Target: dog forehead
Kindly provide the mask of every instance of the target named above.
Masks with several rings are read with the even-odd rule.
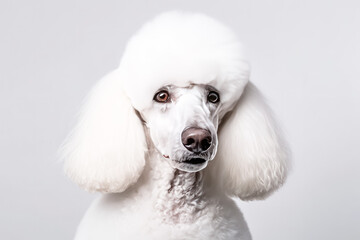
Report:
[[[210,85],[219,90],[224,96],[239,92],[241,93],[248,80],[249,74],[249,68],[243,57],[241,45],[232,31],[218,22],[202,14],[193,14],[178,12],[170,12],[161,15],[143,26],[137,34],[131,38],[127,45],[119,68],[123,75],[124,90],[130,98],[134,107],[140,110],[146,108],[151,104],[154,94],[161,88],[167,85],[172,85],[184,87],[194,84],[203,84]]]

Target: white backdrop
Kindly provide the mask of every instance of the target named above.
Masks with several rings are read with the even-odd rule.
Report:
[[[23,1],[1,0],[0,5],[0,170],[0,239],[71,239],[84,212],[96,195],[86,193],[70,182],[62,173],[62,164],[56,161],[57,149],[73,125],[83,98],[94,83],[103,75],[117,67],[127,39],[138,29],[141,24],[155,15],[166,10],[178,9],[203,12],[231,26],[243,41],[252,67],[252,80],[267,97],[283,126],[293,151],[293,170],[285,186],[265,201],[239,202],[255,240],[360,239],[360,179],[359,175],[360,161],[360,5],[359,1],[302,0],[244,1],[196,1],[190,0],[164,1],[91,1],[87,0],[67,1],[47,1],[43,0]]]

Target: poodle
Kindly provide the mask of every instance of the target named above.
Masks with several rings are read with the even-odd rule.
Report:
[[[88,95],[77,125],[65,141],[62,149],[65,172],[69,178],[87,191],[104,193],[89,207],[77,230],[75,240],[164,239],[251,239],[251,235],[243,216],[232,197],[237,197],[243,200],[263,199],[284,183],[288,169],[288,150],[270,110],[259,91],[249,80],[249,66],[243,57],[241,44],[233,32],[217,21],[202,14],[178,12],[168,12],[160,15],[145,25],[129,40],[118,68],[100,80]]]

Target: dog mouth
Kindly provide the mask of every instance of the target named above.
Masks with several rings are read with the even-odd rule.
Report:
[[[193,158],[189,159],[181,162],[183,163],[195,165],[202,164],[206,162],[206,160],[202,158]]]
[[[207,160],[203,158],[191,158],[181,161],[176,161],[174,162],[181,163],[196,165],[199,165],[205,163]],[[171,158],[167,155],[163,155],[163,157],[168,159]]]
[[[182,171],[189,172],[197,172],[203,169],[207,166],[208,161],[204,158],[194,157],[196,158],[186,158],[186,160],[171,160],[170,163],[172,167],[178,169]],[[169,159],[170,157],[166,155],[163,155],[164,158]]]
[[[203,169],[207,166],[208,161],[204,158],[194,157],[196,158],[187,158],[186,160],[178,161],[173,161],[174,165],[173,166],[178,169],[182,171],[189,172],[197,172]]]

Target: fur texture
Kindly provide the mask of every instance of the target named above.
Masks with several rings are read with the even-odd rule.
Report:
[[[205,15],[171,12],[160,15],[145,25],[128,43],[119,68],[102,79],[91,92],[82,111],[78,124],[63,145],[63,156],[65,163],[65,171],[72,180],[88,191],[98,191],[106,193],[95,202],[88,211],[78,229],[76,239],[251,239],[245,220],[234,202],[228,197],[235,196],[247,200],[264,198],[284,183],[288,167],[288,155],[286,145],[268,107],[260,93],[253,84],[249,83],[249,66],[243,58],[240,42],[228,28]],[[195,153],[186,148],[180,135],[188,128],[199,128],[207,131],[211,140],[208,148],[200,153]],[[165,102],[155,101],[160,91],[167,92],[169,99]],[[215,93],[219,95],[218,101],[211,101],[209,95]],[[200,159],[201,163],[189,163],[194,159]]]

